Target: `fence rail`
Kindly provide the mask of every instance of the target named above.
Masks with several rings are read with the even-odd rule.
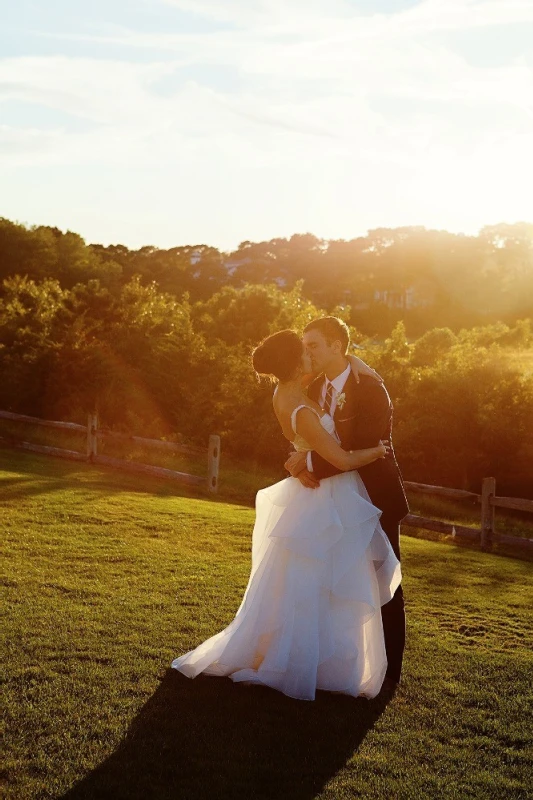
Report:
[[[131,435],[99,428],[97,413],[88,414],[87,427],[77,423],[47,420],[0,410],[1,419],[84,433],[86,437],[86,453],[9,439],[9,443],[22,449],[65,458],[107,465],[127,471],[174,479],[178,481],[194,485],[207,485],[208,491],[217,493],[220,455],[220,436],[210,435],[207,451],[207,478],[151,465],[123,460],[98,453],[98,442],[106,439],[124,441],[173,453],[197,455],[206,453],[205,449]],[[453,488],[410,482],[405,482],[405,487],[413,492],[452,499],[471,499],[481,504],[480,523],[478,527],[471,527],[417,515],[410,514],[402,521],[405,526],[438,532],[480,543],[482,550],[490,550],[493,544],[503,544],[521,549],[533,554],[533,538],[524,538],[498,533],[495,524],[495,509],[503,508],[533,513],[533,500],[496,495],[496,482],[494,478],[483,478],[481,494]]]
[[[529,500],[520,498],[506,497],[499,497],[495,496],[490,498],[490,504],[494,506],[516,510],[519,510],[533,513],[533,500]]]
[[[64,429],[68,430],[84,432],[88,429],[86,426],[77,423],[58,421],[53,421],[15,413],[7,411],[0,410],[0,418],[10,420],[35,424],[47,427]]]
[[[167,452],[185,454],[203,454],[206,450],[203,448],[194,447],[166,441],[135,436],[127,433],[123,433],[105,429],[97,429],[96,433],[97,439],[112,439],[127,442],[134,444],[147,445]]]
[[[404,482],[404,485],[416,492],[442,496],[453,499],[479,499],[482,497],[475,493],[468,491],[452,488],[444,487],[433,485],[429,485],[413,482]]]
[[[218,492],[218,483],[220,452],[220,436],[210,435],[207,448],[193,447],[159,440],[140,437],[99,428],[97,413],[88,414],[87,426],[76,423],[46,420],[16,413],[0,410],[0,419],[33,424],[51,428],[84,433],[86,437],[86,453],[10,439],[9,443],[16,447],[34,452],[105,465],[127,471],[174,479],[180,482],[195,485],[206,485],[209,492],[214,493]],[[115,458],[98,453],[98,442],[107,439],[126,441],[134,444],[163,450],[167,452],[194,455],[207,454],[207,476],[203,477],[151,465]]]
[[[495,510],[498,507],[533,513],[533,501],[528,499],[503,497],[496,496],[496,482],[494,478],[483,478],[481,494],[445,487],[422,484],[414,482],[405,482],[405,487],[413,492],[435,496],[441,496],[452,499],[471,499],[481,504],[480,522],[479,527],[471,527],[411,514],[404,518],[403,524],[409,527],[418,528],[452,535],[452,537],[465,538],[479,543],[482,550],[490,550],[494,544],[503,544],[519,548],[533,554],[533,538],[519,537],[498,533],[496,529]]]

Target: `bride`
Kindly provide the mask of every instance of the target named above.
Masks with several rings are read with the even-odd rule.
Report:
[[[338,445],[333,419],[307,397],[302,386],[312,368],[297,333],[287,330],[269,336],[253,352],[253,367],[259,375],[273,375],[278,381],[272,402],[284,435],[298,451],[313,450],[344,472],[321,481],[317,489],[306,488],[292,476],[257,492],[256,517],[252,540],[252,569],[244,596],[233,621],[223,630],[172,662],[172,667],[192,679],[200,673],[230,677],[233,681],[266,685],[297,699],[313,700],[317,689],[370,698],[377,696],[384,681],[387,664],[380,607],[390,600],[401,581],[400,564],[379,524],[380,510],[372,505],[357,469],[387,455],[388,443],[382,441],[377,447],[347,452]]]

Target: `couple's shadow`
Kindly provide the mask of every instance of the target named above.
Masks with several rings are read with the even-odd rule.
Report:
[[[387,706],[387,698],[381,695],[371,701],[318,691],[315,702],[293,700],[271,689],[232,683],[229,679],[200,676],[192,681],[174,670],[167,670],[159,687],[133,721],[124,740],[111,756],[64,795],[64,800],[112,799],[116,800],[213,799],[227,800],[247,798],[309,800],[346,764]]]

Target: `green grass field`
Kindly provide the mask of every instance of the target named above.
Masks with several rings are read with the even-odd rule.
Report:
[[[251,461],[245,462],[225,452],[223,445],[222,462],[219,483],[220,496],[226,501],[249,505],[253,505],[256,493],[261,487],[283,479],[287,474],[281,463],[278,468]],[[169,454],[150,447],[132,443],[107,440],[98,444],[98,452],[125,460],[158,466],[199,476],[207,475],[207,454],[197,455]],[[457,500],[417,493],[407,490],[412,513],[475,528],[480,526],[481,504],[467,500]],[[37,425],[0,419],[0,436],[9,441],[25,440],[32,443],[85,452],[86,444],[84,433],[46,428]],[[496,515],[496,532],[523,538],[533,538],[533,519],[530,514],[498,508]],[[411,528],[408,535],[438,541],[449,541],[450,536]],[[493,550],[513,556],[517,553],[516,548],[503,547],[495,541]],[[517,554],[527,558],[522,550]]]
[[[6,739],[3,776],[6,798],[130,799],[239,798],[417,800],[421,798],[527,798],[532,772],[531,693],[533,580],[528,562],[404,536],[402,557],[408,621],[408,639],[403,682],[393,698],[368,701],[319,692],[315,702],[295,701],[266,688],[233,684],[229,679],[201,677],[192,681],[168,669],[171,660],[230,623],[248,578],[253,510],[164,482],[4,449],[0,451],[0,525],[3,543],[3,669]]]

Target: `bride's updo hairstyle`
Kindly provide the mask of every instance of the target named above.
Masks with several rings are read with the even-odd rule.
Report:
[[[252,354],[252,362],[254,370],[260,375],[271,375],[281,381],[287,381],[293,377],[301,363],[303,351],[303,344],[298,334],[291,330],[283,330],[267,337],[255,349]]]

